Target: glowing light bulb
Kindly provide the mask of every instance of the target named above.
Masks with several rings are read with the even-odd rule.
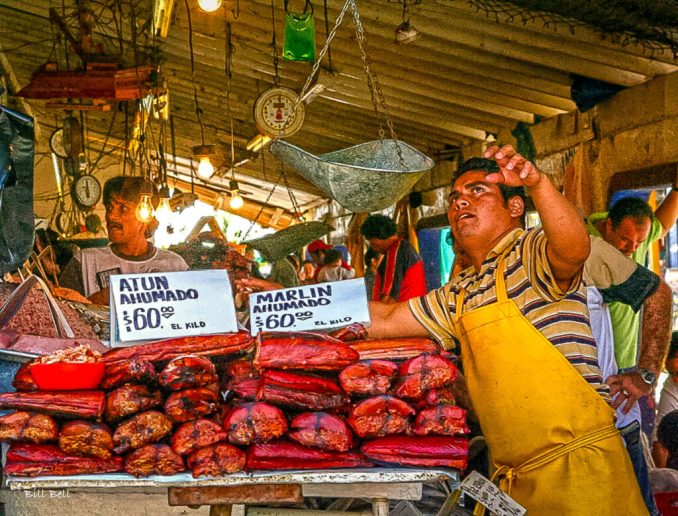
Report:
[[[199,159],[199,164],[197,169],[197,173],[199,177],[205,180],[211,178],[214,173],[214,167],[211,162],[208,156],[201,156]]]
[[[155,212],[155,218],[160,222],[165,222],[169,221],[173,212],[169,203],[169,198],[162,198],[161,196],[158,207]]]
[[[210,13],[216,11],[221,5],[221,0],[198,0],[198,4],[201,9],[206,12]]]
[[[234,210],[238,210],[242,208],[244,204],[244,201],[241,195],[236,191],[229,201],[229,207]]]
[[[146,223],[150,222],[153,219],[154,211],[151,201],[151,197],[148,195],[141,195],[141,199],[136,208],[135,213],[136,218],[141,222]]]

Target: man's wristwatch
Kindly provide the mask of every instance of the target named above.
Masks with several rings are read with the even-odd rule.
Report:
[[[651,386],[655,383],[657,379],[657,375],[654,372],[647,369],[642,368],[638,368],[637,371],[645,383]]]

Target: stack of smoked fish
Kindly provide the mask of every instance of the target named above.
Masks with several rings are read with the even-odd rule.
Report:
[[[248,333],[184,338],[112,350],[102,356],[107,369],[98,391],[39,392],[30,377],[30,363],[18,372],[14,384],[19,392],[0,394],[0,409],[16,409],[15,413],[0,417],[0,439],[11,443],[4,472],[24,476],[124,472],[137,476],[168,475],[190,470],[194,477],[225,475],[243,470],[285,470],[369,467],[376,465],[465,468],[467,455],[465,411],[455,405],[449,386],[458,374],[452,360],[428,339],[403,339],[396,341],[351,340],[360,335],[349,328],[332,336],[307,333],[260,333],[255,342]],[[253,356],[241,357],[254,346]]]

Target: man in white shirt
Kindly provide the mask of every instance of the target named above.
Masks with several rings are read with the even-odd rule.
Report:
[[[147,180],[141,177],[117,176],[107,181],[104,186],[103,199],[106,211],[106,224],[110,243],[107,247],[83,249],[77,253],[65,268],[60,278],[60,284],[64,287],[76,290],[95,303],[107,305],[109,301],[109,279],[111,275],[120,274],[183,271],[188,269],[186,262],[176,253],[156,248],[149,239],[158,223],[153,218],[149,223],[137,220],[135,210],[141,199],[140,191]],[[146,184],[152,187],[153,195],[151,200],[155,208],[158,203],[158,196],[154,186]]]

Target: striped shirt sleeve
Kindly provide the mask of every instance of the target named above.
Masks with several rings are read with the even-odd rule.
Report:
[[[450,284],[448,283],[442,287],[431,291],[424,296],[413,298],[408,301],[410,309],[413,315],[445,349],[454,349],[456,346],[456,329],[454,323],[454,303],[449,303],[450,295]]]
[[[542,227],[536,231],[528,231],[521,245],[521,252],[527,271],[527,275],[534,290],[539,295],[545,300],[554,302],[562,299],[578,290],[582,280],[582,271],[579,271],[570,284],[569,288],[565,292],[561,289],[556,280],[550,265],[547,254],[547,239]]]

